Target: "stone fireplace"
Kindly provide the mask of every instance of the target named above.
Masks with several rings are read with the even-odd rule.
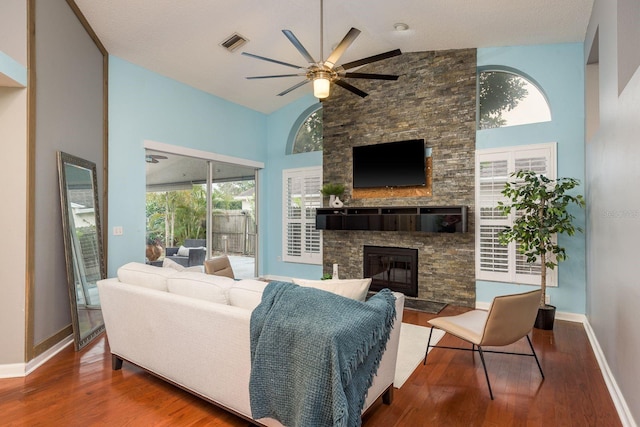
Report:
[[[358,87],[370,94],[364,100],[336,86],[330,97],[323,101],[323,182],[328,183],[341,183],[346,186],[345,207],[370,207],[435,206],[458,205],[467,207],[468,231],[463,233],[434,233],[419,231],[348,230],[323,230],[323,272],[331,273],[333,263],[340,264],[340,278],[364,278],[364,246],[409,248],[417,250],[417,298],[470,307],[475,306],[475,177],[476,49],[462,49],[445,51],[408,53],[363,67],[363,72],[397,74],[402,76],[395,82],[358,81]],[[352,190],[352,147],[398,141],[409,139],[424,139],[431,152],[432,172],[432,196],[399,197],[391,191],[386,195],[373,198],[354,198]]]

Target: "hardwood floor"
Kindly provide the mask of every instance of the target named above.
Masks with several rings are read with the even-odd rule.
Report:
[[[469,352],[440,349],[432,349],[426,366],[420,365],[403,386],[395,391],[393,403],[389,406],[377,402],[362,420],[365,427],[470,426],[621,426],[582,324],[557,321],[554,331],[534,330],[532,339],[547,379],[542,381],[533,358],[492,354],[485,355],[496,400],[490,401],[480,360]],[[71,345],[26,378],[0,379],[0,426],[247,426],[247,422],[193,396],[126,363],[121,371],[112,371],[108,344],[104,336],[80,352],[74,352]],[[403,321],[424,326],[433,315],[405,309]],[[446,335],[440,343],[444,345],[459,345],[460,341]],[[440,315],[457,314],[465,310],[448,306]],[[513,351],[527,351],[526,340],[512,345]]]

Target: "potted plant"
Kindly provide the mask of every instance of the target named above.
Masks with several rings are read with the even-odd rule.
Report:
[[[518,251],[525,256],[529,264],[539,260],[541,266],[540,283],[542,293],[535,328],[552,330],[556,307],[546,304],[546,276],[547,268],[554,269],[559,263],[567,258],[565,249],[557,244],[556,235],[561,234],[574,235],[576,231],[583,232],[581,228],[573,225],[574,216],[567,209],[571,203],[583,208],[586,203],[582,195],[571,195],[566,193],[580,184],[578,180],[571,178],[551,179],[529,170],[522,170],[510,175],[516,178],[516,182],[506,182],[502,193],[510,202],[499,202],[498,207],[505,215],[516,211],[516,217],[512,225],[499,233],[499,242],[504,245],[514,241],[518,244]]]
[[[320,190],[323,195],[329,197],[329,206],[338,208],[343,206],[343,202],[339,198],[344,194],[345,190],[345,185],[338,183],[328,183],[323,185],[322,189]]]

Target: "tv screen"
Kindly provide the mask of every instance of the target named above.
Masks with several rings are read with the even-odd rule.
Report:
[[[353,147],[353,188],[366,188],[412,186],[426,186],[425,159],[424,139],[417,139],[404,141]]]

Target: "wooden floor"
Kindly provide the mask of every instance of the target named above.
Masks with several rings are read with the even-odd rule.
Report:
[[[534,330],[532,338],[546,377],[542,382],[533,358],[492,354],[485,355],[496,400],[490,400],[479,358],[468,352],[439,349],[431,350],[427,366],[420,365],[401,389],[396,389],[393,403],[389,406],[377,402],[362,420],[365,427],[428,426],[620,426],[620,422],[582,325],[577,323],[557,321],[554,331]],[[112,371],[108,344],[104,336],[77,354],[70,346],[26,378],[0,379],[0,426],[247,426],[247,422],[139,370],[126,363],[121,371]],[[433,315],[405,309],[403,321],[424,326]],[[459,340],[445,335],[440,345],[458,345]],[[448,306],[440,315],[457,314],[464,310]],[[510,348],[517,351],[528,351],[524,340]]]

